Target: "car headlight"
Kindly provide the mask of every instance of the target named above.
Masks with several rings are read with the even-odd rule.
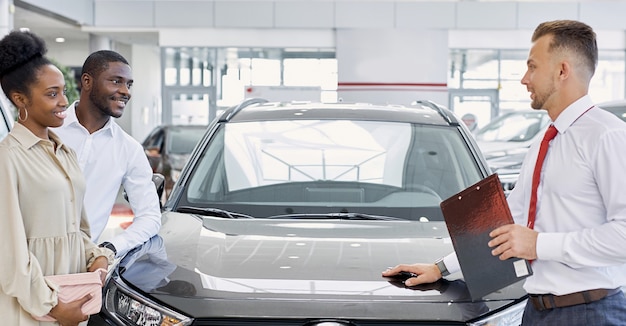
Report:
[[[516,326],[521,325],[523,313],[526,306],[527,300],[525,300],[495,314],[486,317],[478,321],[468,323],[468,325],[473,326]]]
[[[143,297],[134,291],[118,283],[113,278],[108,282],[104,297],[104,306],[109,316],[121,325],[154,326],[181,326],[190,325],[193,321],[193,319],[159,305]]]

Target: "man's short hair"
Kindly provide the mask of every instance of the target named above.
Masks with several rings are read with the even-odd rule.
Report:
[[[84,63],[82,67],[81,75],[86,73],[96,78],[101,72],[109,68],[109,63],[116,62],[120,62],[129,65],[128,61],[120,54],[114,51],[108,50],[102,50],[91,53],[87,58]]]
[[[551,51],[560,51],[565,50],[579,57],[589,72],[589,77],[593,76],[598,62],[598,50],[596,38],[596,34],[590,26],[579,21],[571,20],[556,20],[542,23],[538,25],[534,32],[531,40],[534,42],[541,37],[548,35],[553,36],[549,49]]]

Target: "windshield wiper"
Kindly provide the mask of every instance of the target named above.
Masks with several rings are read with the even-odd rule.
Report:
[[[401,218],[385,216],[365,214],[363,213],[317,213],[313,214],[290,214],[278,215],[267,217],[270,219],[329,219],[352,220],[405,220]]]
[[[182,213],[200,214],[202,215],[220,217],[233,219],[244,218],[255,218],[252,216],[248,215],[229,211],[217,208],[206,208],[187,206],[181,206],[175,211]]]

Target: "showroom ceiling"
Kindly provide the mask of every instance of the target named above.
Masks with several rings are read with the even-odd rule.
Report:
[[[77,22],[72,22],[59,16],[41,11],[35,11],[16,6],[14,14],[14,29],[27,28],[44,39],[48,43],[55,42],[57,38],[62,37],[69,43],[79,43],[88,42],[90,34],[102,35],[113,39],[111,40],[132,44],[145,44],[158,45],[158,34],[156,31],[136,30],[123,30],[117,29],[95,28],[91,26],[80,26]]]

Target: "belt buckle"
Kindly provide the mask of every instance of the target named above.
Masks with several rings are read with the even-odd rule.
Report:
[[[545,304],[544,299],[545,295],[530,295],[530,296],[532,300],[531,300],[536,310],[541,311],[552,309],[554,307],[547,307]]]
[[[530,294],[530,300],[534,307],[537,311],[543,311],[545,308],[541,299],[541,295],[538,295]]]

